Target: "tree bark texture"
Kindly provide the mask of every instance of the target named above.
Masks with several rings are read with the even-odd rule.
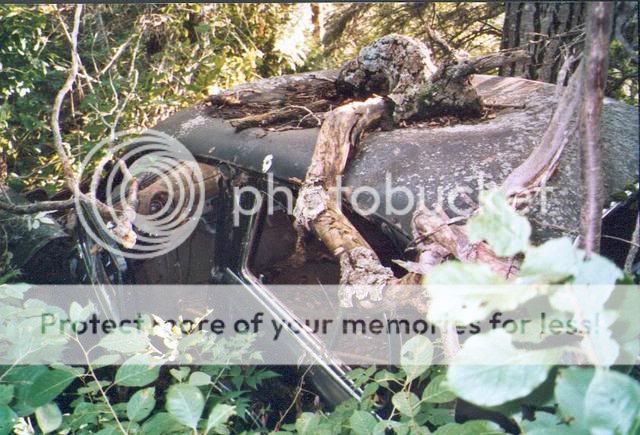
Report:
[[[530,63],[526,65],[513,63],[503,66],[500,70],[500,75],[507,76],[514,76],[552,83],[556,83],[563,60],[562,50],[565,45],[574,46],[579,52],[581,44],[581,36],[585,20],[587,3],[583,2],[505,2],[505,15],[501,45],[502,50],[511,48],[526,47],[530,58]]]
[[[581,218],[581,243],[586,252],[587,258],[593,252],[599,252],[601,232],[602,211],[604,204],[604,193],[602,167],[602,147],[600,141],[600,126],[608,64],[608,51],[613,11],[613,2],[594,2],[589,5],[589,13],[587,33],[587,41],[585,55],[583,88],[584,100],[581,118],[582,154],[582,172],[585,195]]]

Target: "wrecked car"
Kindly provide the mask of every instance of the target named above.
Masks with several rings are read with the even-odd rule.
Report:
[[[324,297],[337,299],[337,295],[320,295],[318,300],[301,300],[294,294],[275,294],[269,286],[285,284],[339,284],[339,266],[319,240],[307,239],[305,261],[292,261],[298,240],[291,213],[293,203],[311,160],[319,130],[312,117],[272,127],[251,126],[240,129],[231,121],[218,116],[210,104],[205,103],[179,112],[153,127],[183,144],[195,158],[206,179],[204,209],[195,231],[179,246],[164,255],[148,259],[130,259],[99,248],[83,226],[46,219],[31,234],[32,243],[9,237],[9,250],[14,252],[14,263],[31,282],[95,282],[113,287],[119,284],[242,284],[247,293],[237,296],[239,304],[245,297],[294,322],[299,304],[325,304]],[[498,184],[531,153],[546,128],[553,111],[555,86],[523,79],[476,75],[472,82],[492,112],[470,123],[448,119],[413,123],[389,131],[377,130],[368,134],[342,179],[343,210],[381,259],[398,276],[406,272],[392,260],[412,260],[411,217],[419,202],[442,205],[450,216],[464,217],[476,207],[479,191]],[[578,145],[575,140],[568,145],[543,195],[536,197],[527,211],[537,242],[563,235],[575,238],[578,233],[581,202]],[[612,196],[637,181],[638,141],[637,109],[607,98],[604,105],[602,133],[606,195]],[[602,253],[621,266],[630,246],[619,239],[630,239],[637,208],[634,197],[611,208],[604,216]],[[343,378],[346,369],[339,359],[318,352],[318,363],[309,375],[323,400],[332,405],[360,393]],[[152,182],[142,188],[137,213],[150,213],[166,206],[166,192]],[[289,349],[293,358],[298,354],[322,347],[312,333],[300,331],[299,347]],[[322,87],[336,75],[332,71],[297,75]],[[15,235],[33,227],[25,218],[15,218]],[[284,80],[280,78],[262,80],[260,88],[266,90]],[[105,297],[118,306],[117,292],[106,292]],[[248,87],[241,85],[235,91],[244,93]]]

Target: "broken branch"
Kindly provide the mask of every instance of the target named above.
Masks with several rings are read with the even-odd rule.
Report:
[[[264,113],[246,116],[241,118],[233,119],[230,124],[235,127],[237,132],[248,128],[257,127],[263,127],[274,124],[286,122],[298,119],[307,115],[329,110],[331,103],[323,99],[321,100],[312,102],[305,106],[291,105],[281,109],[274,110]],[[315,117],[315,124],[307,125],[310,127],[316,127],[322,123]]]

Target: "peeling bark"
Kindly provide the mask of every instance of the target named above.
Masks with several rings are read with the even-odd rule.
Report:
[[[362,135],[367,129],[377,124],[387,116],[391,107],[388,100],[381,97],[374,97],[362,102],[354,102],[335,109],[328,115],[320,130],[311,163],[298,196],[294,213],[297,225],[312,230],[338,260],[341,266],[341,284],[351,286],[348,294],[341,295],[341,305],[352,306],[351,300],[354,295],[358,300],[367,299],[378,301],[382,299],[382,289],[393,276],[391,270],[382,266],[378,257],[366,241],[340,210],[339,197],[337,201],[330,201],[330,190],[337,185],[336,178],[343,173],[349,158],[356,151]]]
[[[344,102],[344,97],[337,92],[335,84],[336,71],[329,70],[290,76],[285,75],[277,78],[262,86],[255,83],[248,83],[206,98],[204,104],[208,109],[209,115],[226,119],[236,119],[273,112],[292,106],[309,107],[315,103],[324,100],[334,107]]]
[[[431,212],[423,206],[417,209],[413,221],[417,233],[437,244],[460,261],[467,263],[481,263],[489,265],[494,272],[506,278],[512,277],[517,270],[511,260],[498,257],[485,243],[471,243],[461,226],[451,224],[449,216],[441,209]]]
[[[422,42],[400,35],[388,35],[362,49],[358,57],[344,65],[336,81],[336,87],[340,93],[358,98],[373,94],[386,95],[396,104],[393,116],[395,123],[412,120],[422,120],[445,115],[454,115],[461,118],[482,116],[483,102],[469,79],[471,75],[489,71],[508,63],[520,62],[528,60],[528,54],[521,50],[512,50],[476,57],[470,57],[453,53],[437,68],[431,60],[431,50]]]

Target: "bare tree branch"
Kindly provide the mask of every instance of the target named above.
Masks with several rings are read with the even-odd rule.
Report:
[[[78,3],[75,8],[73,28],[70,34],[71,54],[71,68],[68,77],[56,96],[52,110],[51,125],[55,149],[60,159],[64,175],[71,192],[75,195],[79,195],[79,188],[78,181],[72,167],[71,162],[65,149],[63,142],[59,123],[61,107],[64,99],[68,92],[70,91],[77,76],[79,68],[79,56],[77,50],[77,41],[83,5]]]
[[[571,131],[571,125],[579,110],[581,99],[583,69],[580,65],[571,78],[569,84],[565,89],[551,120],[539,144],[522,164],[509,174],[503,183],[501,189],[507,196],[513,196],[541,185],[547,180],[557,165],[562,151],[572,136]]]
[[[582,173],[585,189],[585,197],[581,217],[581,243],[586,253],[587,258],[594,252],[599,252],[601,232],[602,211],[604,202],[602,163],[602,146],[600,142],[600,124],[607,73],[608,63],[608,50],[613,11],[613,3],[605,2],[589,3],[589,8],[585,54],[583,89],[584,89],[584,101],[581,117],[582,155]]]
[[[47,201],[41,201],[36,203],[24,204],[15,204],[3,201],[0,201],[0,209],[15,214],[31,214],[48,211],[55,211],[68,209],[74,207],[74,198],[65,200]]]
[[[635,228],[633,234],[632,233],[631,245],[626,258],[624,265],[624,269],[625,273],[630,274],[632,273],[633,262],[637,256],[640,249],[640,214],[638,214],[636,218]]]

